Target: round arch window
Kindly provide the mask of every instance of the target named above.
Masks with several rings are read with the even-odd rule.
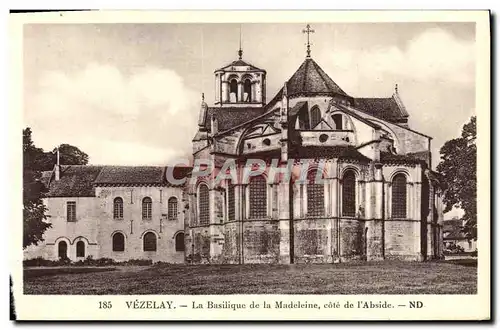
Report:
[[[270,146],[271,142],[269,138],[265,138],[263,141],[263,144],[266,146]]]

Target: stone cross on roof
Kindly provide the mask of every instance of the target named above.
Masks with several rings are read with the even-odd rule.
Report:
[[[303,29],[302,32],[307,34],[307,56],[309,59],[310,55],[310,34],[316,32],[312,29],[311,29],[309,24],[307,24],[306,29]]]

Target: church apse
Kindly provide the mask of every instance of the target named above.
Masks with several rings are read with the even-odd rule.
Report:
[[[334,263],[355,260],[380,260],[387,259],[424,260],[427,249],[435,249],[428,241],[436,235],[424,234],[428,228],[437,233],[439,226],[425,226],[421,212],[422,198],[430,198],[422,190],[421,174],[429,168],[429,137],[408,128],[408,115],[397,92],[389,98],[356,98],[349,95],[336,84],[311,57],[311,49],[308,41],[305,61],[266,105],[265,90],[266,72],[243,60],[241,48],[237,60],[215,71],[216,94],[214,107],[208,107],[203,100],[200,112],[199,130],[194,140],[194,162],[206,162],[208,169],[202,176],[203,180],[188,188],[191,192],[186,254],[188,263]],[[312,31],[309,26],[304,31],[309,36]]]

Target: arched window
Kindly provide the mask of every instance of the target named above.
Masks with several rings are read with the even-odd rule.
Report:
[[[252,100],[252,87],[250,79],[246,79],[244,82],[243,90],[244,94],[244,102],[251,102]]]
[[[113,206],[113,218],[116,219],[123,219],[123,200],[121,197],[117,197],[114,199]]]
[[[323,216],[325,211],[324,196],[324,184],[321,182],[317,182],[317,171],[309,171],[307,178],[307,216]]]
[[[85,257],[85,243],[82,241],[78,241],[76,245],[76,257]]]
[[[125,250],[125,238],[123,234],[118,232],[119,233],[115,233],[112,238],[112,250],[120,252]]]
[[[156,236],[153,232],[149,232],[145,234],[143,238],[143,250],[146,251],[156,251],[157,249],[157,244],[156,240],[157,240]]]
[[[58,244],[58,255],[59,259],[66,259],[68,258],[67,253],[67,249],[68,247],[66,242],[64,241],[60,241]]]
[[[356,192],[355,186],[356,182],[355,173],[351,170],[349,170],[344,173],[342,181],[342,216],[355,217],[355,206],[356,200],[355,196]]]
[[[407,182],[406,177],[402,172],[393,177],[392,184],[392,218],[406,218],[407,208],[407,195],[406,184]]]
[[[266,179],[262,176],[257,176],[250,178],[249,187],[249,200],[250,210],[249,214],[250,218],[262,218],[267,216],[267,186]]]
[[[229,94],[231,103],[232,102],[236,102],[238,98],[237,96],[238,94],[238,84],[236,79],[232,79],[231,81],[230,79]]]
[[[178,252],[184,251],[185,250],[184,243],[184,233],[180,232],[175,237],[175,250]]]
[[[227,197],[228,205],[228,220],[235,220],[235,188],[233,184],[230,184],[228,188],[228,199]]]
[[[299,112],[298,116],[299,128],[300,129],[308,130],[311,129],[310,124],[309,113],[306,107],[303,107]]]
[[[175,197],[171,197],[168,201],[168,219],[171,220],[177,220],[178,216],[178,205],[177,198]]]
[[[321,113],[320,109],[316,106],[312,108],[310,114],[310,125],[311,129],[318,125],[321,120]]]
[[[334,114],[332,117],[333,120],[335,125],[335,129],[337,130],[341,130],[343,129],[342,120],[342,115],[340,114]]]
[[[142,201],[142,218],[146,220],[151,220],[152,216],[152,199],[149,197],[144,197]]]
[[[209,190],[207,185],[203,184],[202,183],[199,187],[199,214],[200,224],[203,225],[208,224],[209,222],[210,207],[209,204]]]

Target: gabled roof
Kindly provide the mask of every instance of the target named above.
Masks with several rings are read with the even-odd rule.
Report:
[[[217,120],[218,124],[218,130],[219,132],[227,130],[233,128],[251,120],[258,117],[264,113],[266,109],[262,107],[250,107],[246,108],[242,107],[208,107],[207,115],[205,122],[205,127],[207,131],[211,131],[211,124],[210,122],[213,114]]]
[[[241,59],[237,59],[239,60],[236,60],[227,65],[223,66],[223,67],[216,70],[215,71],[215,72],[227,69],[228,68],[234,66],[248,66],[252,69],[250,70],[263,71],[265,72],[265,70],[263,70]]]
[[[431,158],[431,153],[429,150],[426,150],[417,152],[409,153],[407,155],[416,159],[419,159],[425,162],[429,168],[432,165],[430,164]]]
[[[335,94],[344,96],[348,96],[321,68],[312,58],[306,58],[305,60],[297,70],[287,82],[287,91],[289,96],[298,95],[312,96],[317,95],[331,95]]]
[[[42,173],[41,171],[41,176],[40,180],[47,188],[49,184],[53,174],[53,171],[43,171]]]
[[[380,154],[380,161],[387,164],[401,164],[410,165],[423,164],[426,162],[425,161],[410,154],[405,155],[395,154],[389,152],[385,152],[381,151]]]
[[[51,179],[44,182],[44,183],[48,184],[48,191],[45,195],[48,197],[95,197],[94,181],[99,174],[103,166],[77,165],[62,165],[60,171],[60,179],[56,181],[51,170],[42,174],[42,178],[45,180],[50,175]]]
[[[153,166],[105,166],[95,180],[95,185],[118,184],[139,184],[143,185],[154,184],[163,184],[165,176],[165,167]]]
[[[368,114],[381,119],[391,122],[401,123],[402,122],[407,122],[407,119],[409,116],[404,107],[400,107],[397,101],[394,96],[387,98],[354,98],[354,107]]]
[[[376,129],[380,129],[381,128],[380,125],[377,124],[367,119],[353,111],[342,105],[337,105],[339,110],[340,111],[345,113],[357,119],[367,125]]]
[[[56,181],[54,175],[53,171],[43,171],[41,180],[48,189],[45,197],[95,197],[95,187],[113,185],[136,186],[151,185],[176,186],[178,183],[168,182],[165,173],[168,167],[152,166],[103,166],[81,165],[62,165],[60,171],[60,179]],[[192,171],[191,167],[177,166],[173,168],[173,178],[180,179],[188,177]]]

